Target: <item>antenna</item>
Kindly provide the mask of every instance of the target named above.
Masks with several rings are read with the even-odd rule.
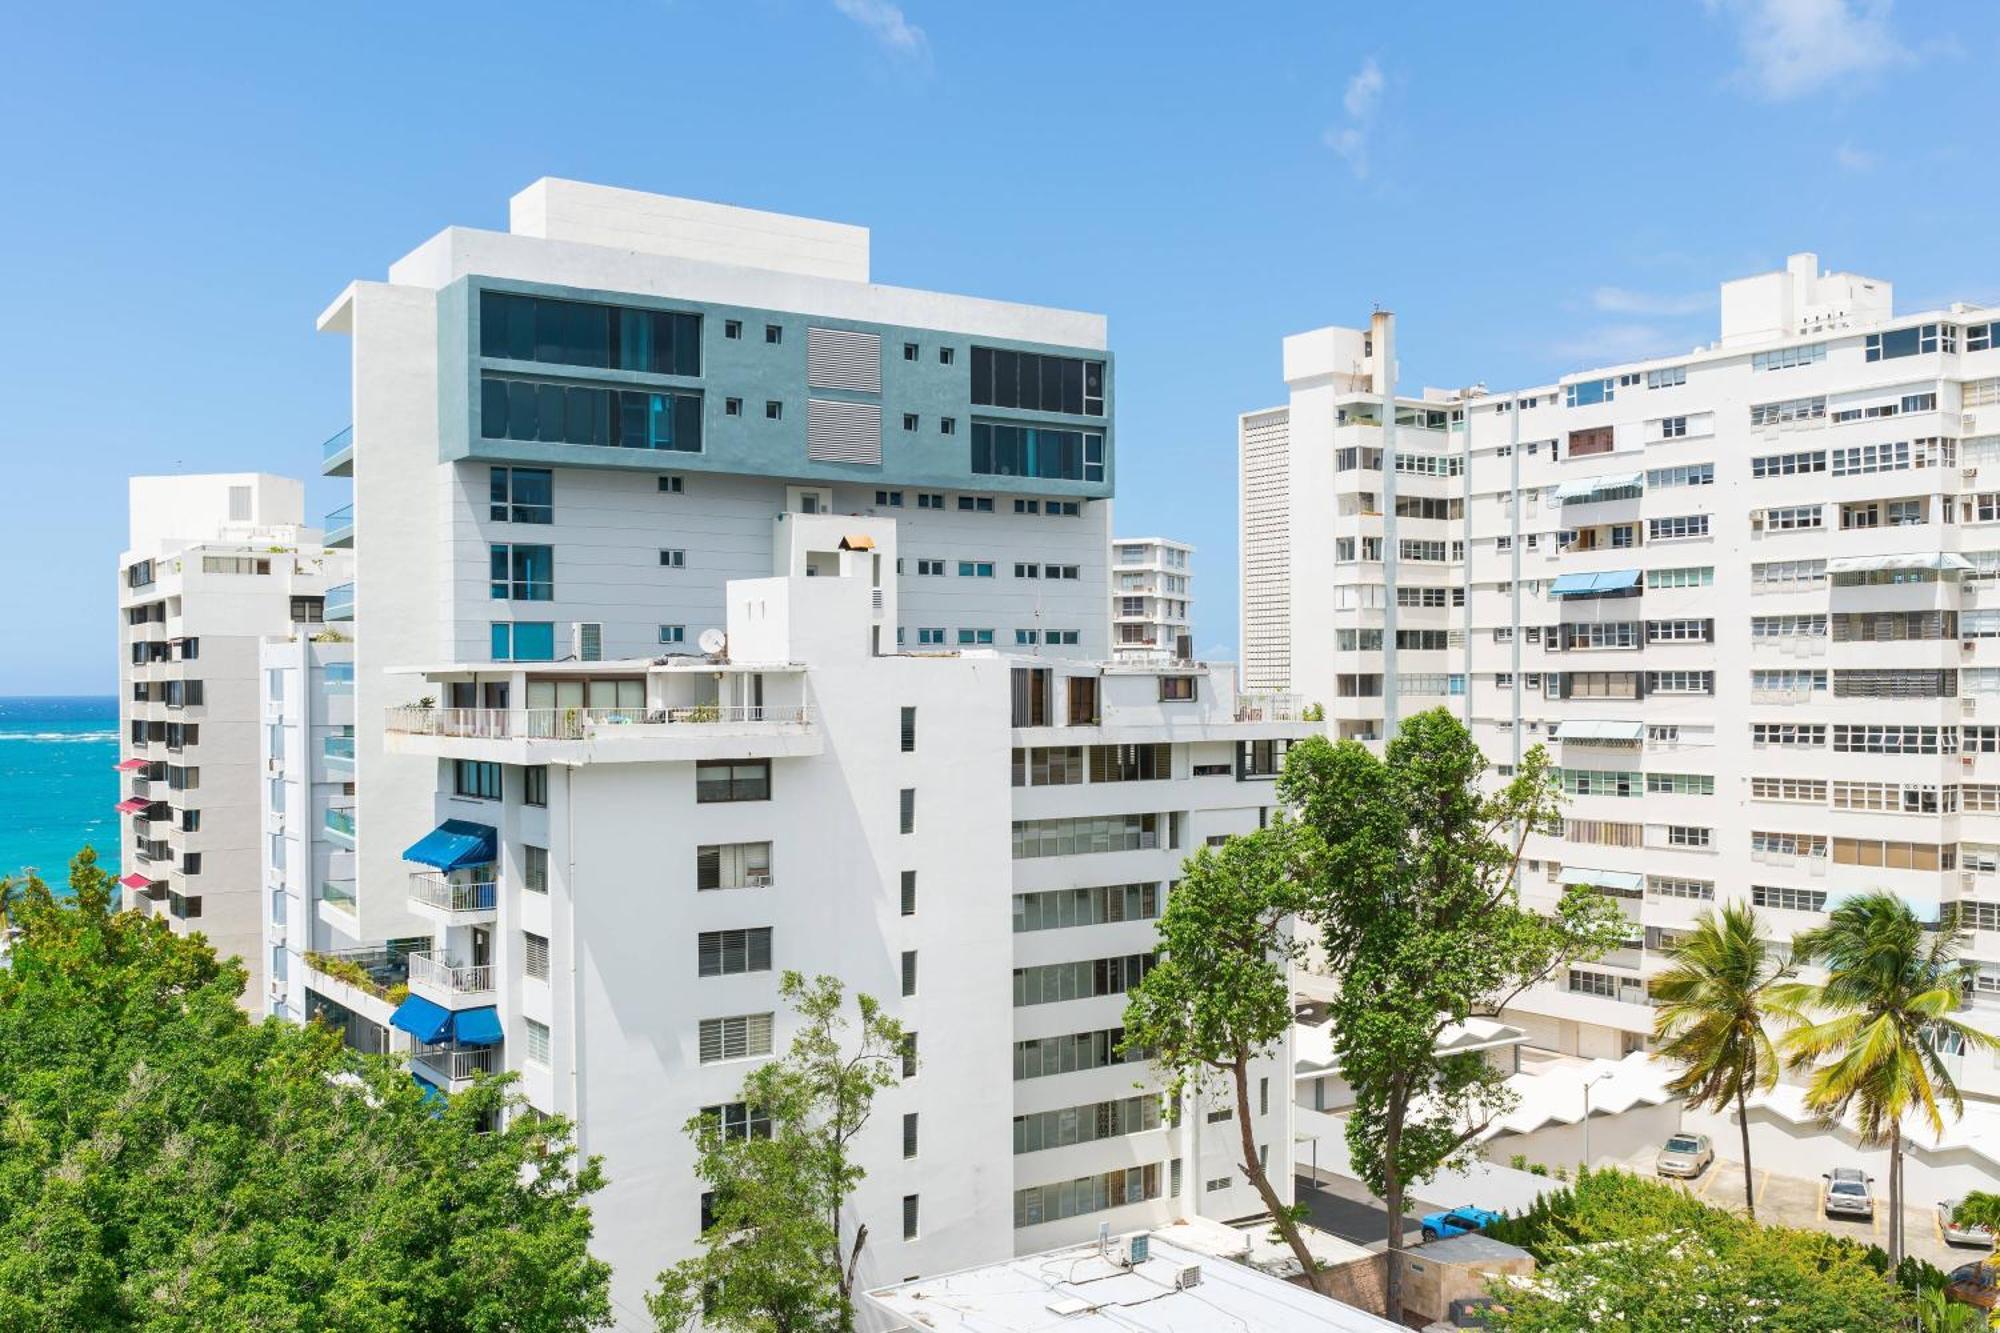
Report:
[[[712,656],[722,653],[727,646],[727,635],[719,628],[711,627],[702,631],[697,640],[698,646],[704,654]]]

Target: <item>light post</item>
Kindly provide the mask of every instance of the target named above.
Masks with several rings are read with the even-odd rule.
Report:
[[[1611,1076],[1611,1071],[1601,1071],[1584,1080],[1582,1087],[1584,1112],[1583,1119],[1583,1135],[1584,1143],[1583,1166],[1588,1170],[1591,1164],[1590,1137],[1590,1119],[1591,1113],[1590,1100],[1591,1088],[1598,1082]]]

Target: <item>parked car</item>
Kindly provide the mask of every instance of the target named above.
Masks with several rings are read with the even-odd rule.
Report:
[[[1472,1206],[1463,1206],[1455,1209],[1425,1214],[1420,1219],[1422,1240],[1432,1241],[1482,1230],[1500,1219],[1499,1213]]]
[[[1995,1270],[1987,1261],[1977,1261],[1952,1270],[1948,1277],[1945,1289],[1947,1296],[1953,1300],[1987,1311],[1994,1311],[2000,1304],[2000,1286],[1996,1286]]]
[[[1873,1180],[1858,1168],[1836,1168],[1823,1174],[1822,1205],[1826,1217],[1844,1216],[1872,1220],[1874,1209],[1871,1186]]]
[[[1961,1199],[1946,1199],[1937,1204],[1937,1216],[1940,1229],[1947,1244],[1993,1249],[1995,1241],[1993,1230],[1982,1224],[1963,1224],[1955,1221],[1955,1215]]]
[[[1691,1179],[1699,1176],[1714,1160],[1714,1151],[1709,1135],[1678,1133],[1670,1137],[1656,1158],[1656,1173],[1662,1176]]]

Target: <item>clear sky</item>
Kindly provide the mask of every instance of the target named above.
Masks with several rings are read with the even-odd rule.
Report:
[[[1566,370],[1688,347],[1712,336],[1716,281],[1777,266],[1794,249],[1896,283],[1899,309],[2000,297],[2000,184],[1992,145],[2000,5],[1844,0],[1654,0],[1641,4],[1218,4],[910,0],[696,0],[535,6],[452,2],[106,6],[77,1],[13,6],[0,45],[0,614],[0,693],[110,691],[114,680],[113,569],[124,535],[125,476],[134,472],[260,469],[307,476],[314,511],[345,502],[345,484],[316,477],[318,442],[347,422],[347,341],[313,333],[313,316],[353,277],[369,277],[446,224],[504,228],[507,196],[543,174],[867,224],[879,281],[1106,312],[1118,361],[1119,531],[1163,533],[1195,542],[1197,647],[1230,656],[1236,642],[1234,416],[1282,400],[1278,339],[1301,328],[1362,322],[1375,302],[1397,310],[1405,385],[1545,382]]]

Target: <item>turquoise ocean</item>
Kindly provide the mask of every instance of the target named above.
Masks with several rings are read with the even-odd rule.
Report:
[[[69,858],[86,842],[94,845],[105,869],[118,874],[119,827],[113,806],[119,798],[117,704],[114,696],[0,697],[0,874],[13,874],[32,866],[58,889],[65,883]]]

